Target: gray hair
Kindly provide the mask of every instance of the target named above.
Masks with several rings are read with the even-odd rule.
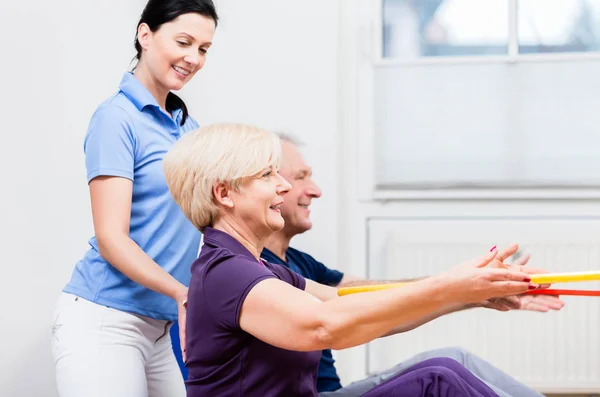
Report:
[[[280,131],[276,131],[275,133],[279,138],[281,142],[286,142],[298,147],[304,146],[304,142],[303,142],[299,139],[293,135],[286,132]]]

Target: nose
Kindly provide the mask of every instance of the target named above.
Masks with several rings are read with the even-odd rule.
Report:
[[[283,195],[290,191],[292,186],[291,185],[286,179],[279,174],[277,174],[279,181],[277,188],[277,192],[278,194]]]
[[[321,190],[317,184],[311,179],[309,181],[309,185],[307,190],[307,194],[313,198],[317,198],[321,197],[322,193]]]
[[[189,54],[184,57],[184,62],[185,62],[195,69],[197,68],[201,61],[200,56],[198,53],[194,52],[193,54]]]

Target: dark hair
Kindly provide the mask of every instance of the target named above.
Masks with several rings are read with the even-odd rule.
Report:
[[[149,0],[144,9],[138,23],[137,28],[143,23],[147,24],[152,32],[156,32],[163,24],[171,21],[184,14],[192,13],[196,13],[213,20],[216,26],[218,22],[218,16],[214,4],[212,0]],[[181,123],[183,126],[188,116],[188,111],[186,106],[182,99],[173,93],[169,92],[166,99],[166,110],[169,111],[181,108],[183,112]],[[136,35],[134,41],[134,45],[137,52],[135,58],[138,62],[141,59],[142,49],[139,43],[136,30]]]

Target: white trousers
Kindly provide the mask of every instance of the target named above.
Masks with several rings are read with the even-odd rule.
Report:
[[[58,302],[52,329],[52,347],[55,363],[58,392],[61,397],[185,397],[186,393],[182,375],[173,353],[169,331],[171,323],[129,313],[99,305],[70,294],[62,293]]]

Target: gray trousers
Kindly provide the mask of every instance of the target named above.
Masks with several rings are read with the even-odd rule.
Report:
[[[439,357],[447,357],[456,360],[477,377],[485,383],[497,394],[501,397],[543,397],[543,395],[516,380],[499,369],[482,359],[461,348],[444,348],[442,349],[432,350],[417,355],[408,360],[401,363],[392,368],[377,374],[372,375],[362,380],[353,383],[338,390],[331,392],[321,392],[318,397],[359,397],[376,386],[393,376],[424,360]]]

